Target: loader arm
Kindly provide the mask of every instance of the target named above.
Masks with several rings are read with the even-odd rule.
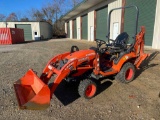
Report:
[[[77,59],[73,59],[69,61],[59,70],[52,64],[54,60],[54,63],[56,58],[57,60],[59,56],[58,56],[56,57],[49,62],[44,70],[42,75],[41,76],[46,73],[47,73],[45,77],[44,79],[43,77],[43,82],[47,84],[48,84],[48,82],[52,76],[56,76],[56,77],[53,81],[53,83],[51,87],[50,88],[50,96],[52,99],[52,94],[53,94],[57,87],[61,82],[63,80],[73,71],[79,70],[83,70],[86,71],[90,69],[93,69],[93,66],[88,65],[80,67],[78,65],[82,63],[77,61],[79,60]],[[64,54],[60,57],[62,58],[68,54],[67,52],[66,54]],[[59,60],[61,60],[60,58]]]
[[[21,78],[18,81],[14,82],[14,87],[17,99],[19,106],[19,108],[24,109],[45,109],[49,106],[52,95],[55,90],[61,81],[69,74],[71,70],[76,69],[77,59],[72,60],[68,62],[60,69],[55,68],[54,64],[58,62],[56,61],[62,60],[65,56],[69,55],[69,52],[57,56],[50,60],[46,66],[41,76],[41,78],[39,78],[35,72],[31,69],[29,69],[27,73]],[[53,85],[51,88],[51,90],[48,86],[48,82],[50,79],[55,73],[57,75],[53,83]],[[44,75],[45,73],[45,77]]]
[[[42,75],[41,73],[40,79],[46,84],[48,84],[48,82],[50,79],[53,73],[52,74],[52,70],[51,72],[48,66],[52,64],[55,64],[59,61],[63,59],[68,55],[70,54],[70,52],[66,52],[66,53],[61,54],[54,57],[49,61],[43,70]],[[54,71],[56,74],[56,69]]]
[[[50,96],[52,99],[52,94],[53,94],[57,87],[65,77],[69,75],[71,71],[76,70],[77,65],[77,61],[79,60],[75,59],[71,61],[66,64],[62,67],[63,68],[59,70],[54,67],[53,65],[49,64],[48,66],[49,70],[49,74],[48,74],[47,78],[51,78],[51,75],[52,77],[55,73],[56,74],[56,78],[54,80],[52,85],[50,89]]]

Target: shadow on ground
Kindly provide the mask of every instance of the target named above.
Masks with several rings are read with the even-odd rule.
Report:
[[[67,105],[73,102],[80,97],[77,90],[78,88],[78,82],[68,83],[66,81],[62,81],[58,87],[57,88],[54,94],[62,104],[66,106]]]
[[[101,82],[103,83],[99,84],[98,88],[97,95],[101,93],[111,86],[112,85],[112,81],[108,79],[102,79]]]
[[[66,39],[64,38],[50,38],[52,39],[48,39],[38,40],[32,40],[26,41],[22,43],[17,43],[20,44],[24,44],[37,42],[44,42],[52,40],[62,39]]]
[[[136,79],[141,73],[147,69],[158,65],[158,64],[155,63],[149,64],[151,61],[155,59],[155,58],[159,53],[159,51],[156,51],[151,54],[150,55],[150,56],[145,59],[140,66],[140,69],[136,71],[136,77],[135,75]]]
[[[45,42],[50,40],[51,39],[46,39],[44,40],[32,40],[26,41],[22,44],[32,43],[37,42]]]
[[[68,83],[64,81],[58,86],[58,87],[55,92],[54,94],[63,105],[65,106],[72,103],[73,102],[79,98],[80,98],[80,95],[78,93],[78,88],[79,82]],[[97,92],[96,96],[97,95],[101,93],[112,85],[112,82],[105,79],[103,79],[99,80],[103,82],[102,83],[98,82],[97,85]]]

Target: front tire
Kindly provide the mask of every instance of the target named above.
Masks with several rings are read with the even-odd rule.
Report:
[[[116,79],[123,83],[128,83],[134,80],[135,76],[135,67],[132,63],[128,62],[124,64],[120,72],[116,75]]]
[[[84,79],[86,80],[82,80],[80,83],[78,88],[78,92],[80,96],[85,98],[88,99],[89,99],[95,96],[97,91],[97,86],[95,82],[89,79]]]

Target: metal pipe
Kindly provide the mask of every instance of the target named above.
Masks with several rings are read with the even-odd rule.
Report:
[[[135,32],[134,39],[136,39],[136,37],[135,37],[137,33],[138,25],[139,12],[139,8],[137,6],[133,5],[129,5],[129,6],[122,7],[111,9],[109,13],[108,22],[108,33],[106,37],[108,38],[108,42],[109,44],[110,34],[110,25],[111,13],[115,10],[123,9],[130,8],[134,7],[136,10],[137,11],[135,25]],[[134,42],[135,42],[135,41],[134,40]]]

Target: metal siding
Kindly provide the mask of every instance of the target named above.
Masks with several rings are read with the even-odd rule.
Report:
[[[69,25],[70,27],[69,26],[70,32],[70,39],[73,39],[73,20],[71,20],[69,21]]]
[[[146,30],[145,39],[145,45],[150,46],[152,46],[153,36],[154,24],[155,20],[155,16],[156,4],[157,0],[133,0],[135,1],[131,0],[126,0],[126,6],[129,5],[133,4],[139,7],[140,12],[139,16],[138,29],[138,33],[140,29],[140,26],[145,26]],[[133,39],[131,39],[132,38],[134,34],[135,22],[135,10],[133,9],[127,9],[125,10],[124,27],[124,31],[126,31],[129,35],[130,36],[130,43],[133,42]]]
[[[95,33],[94,27],[95,29],[95,11],[92,11],[88,13],[88,40],[90,41],[94,41],[95,35],[94,31]],[[91,29],[92,28],[94,29]]]
[[[122,10],[115,10],[117,11],[113,11],[111,15],[110,28],[110,38],[113,39],[114,33],[113,34],[114,28],[114,23],[118,23],[119,27],[118,25],[118,33],[116,34],[120,34],[121,32],[121,24],[122,14]],[[108,5],[108,12],[112,9],[120,7],[122,7],[122,0],[117,0],[109,4]]]
[[[160,41],[159,37],[160,33],[160,1],[157,1],[156,10],[156,15],[155,19],[154,32],[153,39],[152,48],[156,49],[160,49]]]
[[[107,32],[108,34],[107,30],[107,26],[108,12],[108,7],[105,7],[96,11],[96,39],[107,40],[106,38]]]
[[[20,28],[24,30],[24,35],[25,41],[33,40],[32,39],[32,34],[31,25],[29,24],[16,24],[16,28]]]
[[[82,39],[83,39],[87,40],[88,38],[88,15],[86,15],[82,17]]]
[[[67,33],[67,23],[65,21],[65,33]]]
[[[38,37],[41,37],[41,39],[48,39],[52,38],[53,30],[52,29],[52,25],[48,24],[50,23],[44,22],[40,22],[40,34],[38,34]]]
[[[67,24],[67,37],[70,38],[70,26],[68,21]]]
[[[81,17],[78,17],[76,18],[77,22],[77,39],[81,39]]]
[[[73,38],[77,39],[77,25],[76,18],[73,22],[74,26],[73,30],[74,34],[73,33]]]

